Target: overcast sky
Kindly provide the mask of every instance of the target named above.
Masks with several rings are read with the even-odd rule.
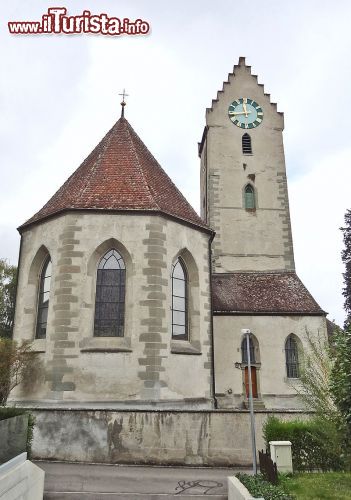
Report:
[[[205,111],[240,57],[244,56],[280,111],[285,112],[285,129],[284,136],[296,265],[299,276],[331,319],[343,324],[342,267],[341,257],[343,215],[350,208],[351,162],[350,126],[351,120],[351,29],[351,2],[347,0],[284,0],[216,1],[116,0],[35,1],[3,0],[0,25],[1,75],[0,149],[1,147],[0,256],[16,264],[18,255],[19,237],[16,228],[37,211],[80,164],[120,115],[119,92],[125,87],[129,95],[126,116],[144,142],[195,208],[199,209],[199,164],[197,148],[205,122]],[[14,20],[39,20],[49,7],[66,6],[70,15],[79,15],[84,10],[124,18],[147,20],[151,26],[150,35],[135,37],[105,37],[101,35],[63,35],[17,36],[8,34],[7,22]]]

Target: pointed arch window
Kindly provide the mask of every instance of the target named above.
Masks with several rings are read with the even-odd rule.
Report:
[[[296,338],[291,333],[287,339],[285,345],[286,364],[287,376],[289,378],[299,378],[300,375],[299,362],[298,344]]]
[[[245,186],[244,197],[245,209],[254,209],[256,208],[255,199],[255,194],[253,186],[250,184],[249,184]]]
[[[172,267],[172,339],[185,340],[189,340],[188,321],[188,279],[185,265],[179,257]]]
[[[248,364],[247,345],[246,336],[242,341],[241,347],[242,359],[242,363],[244,364]],[[250,360],[251,364],[252,364],[256,363],[255,354],[254,344],[252,339],[250,336],[249,340]]]
[[[250,134],[246,133],[242,136],[242,150],[243,154],[252,154],[252,146]]]
[[[36,329],[36,338],[41,339],[46,338],[47,324],[49,305],[51,279],[52,267],[51,258],[48,256],[45,261],[40,275],[39,293],[38,300],[37,318]]]
[[[94,336],[103,337],[124,337],[125,296],[125,280],[126,270],[124,261],[121,255],[115,249],[111,249],[100,260],[97,271],[94,330]]]

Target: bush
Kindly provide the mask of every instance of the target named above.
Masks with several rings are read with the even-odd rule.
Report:
[[[26,447],[27,454],[27,458],[30,459],[31,457],[31,448],[33,439],[33,435],[35,422],[35,417],[30,413],[24,410],[19,408],[7,407],[0,407],[0,421],[17,416],[25,414],[28,414],[28,427]]]
[[[295,421],[282,421],[275,417],[269,417],[263,427],[263,435],[266,445],[268,451],[269,447],[269,441],[290,441],[292,444],[292,456],[293,466],[295,471],[330,470],[342,470],[344,467],[344,458],[342,452],[342,445],[340,437],[333,423],[316,418],[309,421],[293,420]]]
[[[24,341],[20,344],[10,339],[0,338],[0,406],[5,406],[9,395],[12,389],[22,382],[24,379],[33,380],[36,375],[36,371],[38,368],[37,355],[31,351],[31,343],[27,341]]]
[[[265,480],[262,475],[259,474],[255,476],[240,473],[235,475],[248,490],[253,497],[262,497],[266,500],[291,500],[295,498],[285,493],[279,486],[275,486]]]

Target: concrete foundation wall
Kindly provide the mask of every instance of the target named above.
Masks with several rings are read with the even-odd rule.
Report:
[[[221,411],[178,412],[174,411],[126,411],[58,410],[48,409],[32,411],[36,418],[33,446],[33,457],[37,459],[104,463],[204,465],[220,466],[247,465],[251,464],[251,446],[249,412]],[[257,412],[256,417],[256,427],[257,449],[263,449],[262,426],[270,412]],[[291,412],[274,413],[276,416],[289,420],[297,418],[307,418],[307,414]]]
[[[27,445],[28,421],[28,415],[24,414],[2,420],[0,420],[0,464],[4,463],[26,451]]]

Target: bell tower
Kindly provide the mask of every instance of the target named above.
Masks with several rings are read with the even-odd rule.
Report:
[[[201,216],[217,232],[213,244],[213,273],[228,273],[238,271],[295,271],[283,141],[284,118],[282,113],[277,111],[277,104],[270,102],[270,95],[265,93],[263,85],[258,83],[257,76],[251,74],[251,67],[246,64],[242,56],[213,102],[211,108],[206,109],[206,124],[199,148],[199,154],[201,161]]]

